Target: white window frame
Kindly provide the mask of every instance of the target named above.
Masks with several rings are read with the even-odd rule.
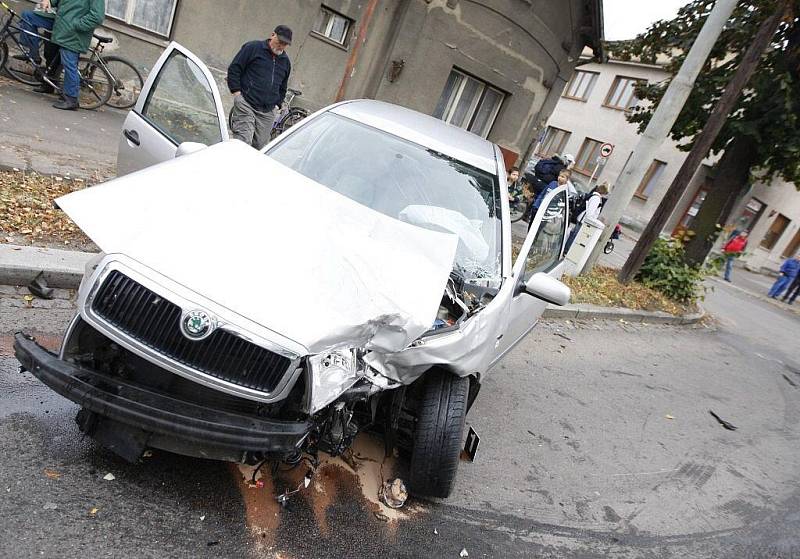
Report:
[[[324,5],[322,5],[319,10],[326,15],[327,19],[324,30],[319,30],[313,29],[312,33],[325,38],[333,42],[342,46],[347,46],[349,34],[352,28],[353,20],[339,13]],[[341,42],[331,36],[331,35],[336,19],[337,18],[345,21],[345,27]]]
[[[127,3],[124,17],[121,19],[117,16],[106,13],[106,15],[114,20],[120,21],[131,27],[145,31],[161,37],[168,38],[171,36],[178,0],[164,0],[172,3],[172,7],[166,33],[164,33],[146,28],[133,22],[137,0],[125,0]]]
[[[452,68],[447,80],[453,74],[457,74],[462,78],[457,88],[452,97],[448,102],[444,113],[440,118],[447,123],[451,123],[464,90],[469,80],[477,82],[480,87],[479,91],[469,108],[463,125],[458,127],[469,131],[479,111],[479,108],[484,100],[486,92],[490,90],[498,94],[500,98],[499,102],[493,107],[492,112],[487,120],[487,125],[485,131],[477,132],[472,132],[486,139],[505,100],[506,95],[504,92],[490,85],[486,82],[457,69]]]

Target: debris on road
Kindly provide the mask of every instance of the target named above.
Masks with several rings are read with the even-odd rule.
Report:
[[[383,522],[389,522],[390,518],[381,512],[377,511],[374,514],[375,518]]]
[[[666,417],[665,418],[669,420],[673,420],[675,419],[673,415],[668,414],[664,416]]]
[[[466,549],[467,548],[462,548],[461,552],[459,554],[460,557],[463,558],[468,557],[469,555]]]
[[[99,510],[97,507],[94,507],[90,509],[88,513],[88,516],[93,518],[96,517],[97,514]]]
[[[434,535],[438,535],[439,533],[438,534],[438,529],[434,529]]]
[[[716,413],[709,409],[709,412],[725,429],[733,431],[737,430],[736,426],[718,416]]]
[[[555,335],[560,337],[564,339],[570,341],[574,341],[570,337],[560,332],[555,332]]]
[[[286,506],[289,497],[299,492],[304,489],[308,488],[310,484],[315,472],[315,468],[311,467],[307,472],[302,481],[298,484],[297,488],[291,491],[286,490],[281,494],[275,497],[278,502],[283,506]],[[263,487],[263,481],[262,484]]]
[[[56,471],[51,469],[46,468],[44,469],[44,473],[49,479],[53,479],[55,480],[60,479],[60,478],[62,474]]]
[[[48,300],[53,298],[54,289],[49,287],[44,276],[44,272],[42,271],[31,281],[27,287],[30,292],[37,297]]]
[[[112,481],[116,479],[114,475],[112,473],[108,473],[102,478],[107,481]]]
[[[52,502],[48,502],[43,505],[43,510],[56,510],[58,505]]]
[[[205,517],[205,515],[201,515],[200,517],[200,521],[204,521]]]
[[[395,509],[400,508],[405,504],[408,496],[408,492],[404,483],[400,478],[396,478],[396,479],[386,482],[382,485],[379,494],[379,496],[382,502],[388,506]]]

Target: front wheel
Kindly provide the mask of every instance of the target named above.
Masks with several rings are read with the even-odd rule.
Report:
[[[466,414],[469,389],[469,379],[456,376],[448,372],[432,370],[426,373],[422,380],[421,394],[416,412],[417,422],[414,430],[409,478],[410,490],[417,495],[446,498],[452,492],[458,467]]]
[[[609,254],[613,252],[614,248],[614,244],[612,240],[609,240],[606,244],[603,250],[604,254]]]

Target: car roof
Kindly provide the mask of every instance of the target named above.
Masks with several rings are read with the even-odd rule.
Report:
[[[490,142],[472,133],[425,114],[400,106],[380,101],[370,100],[354,100],[337,105],[329,110],[334,113],[378,129],[433,150],[477,168],[495,175],[498,171],[494,145]]]

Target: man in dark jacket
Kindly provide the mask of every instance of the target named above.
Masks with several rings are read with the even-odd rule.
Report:
[[[258,149],[268,143],[277,108],[284,102],[291,68],[289,57],[285,52],[285,48],[292,43],[292,30],[284,25],[278,25],[267,41],[259,40],[245,43],[233,60],[228,69],[227,80],[229,89],[234,96],[234,106],[229,117],[232,136]]]
[[[79,55],[88,50],[95,28],[101,24],[105,16],[105,0],[59,0],[57,13],[52,33],[52,41],[60,47],[61,62],[64,68],[63,99],[53,105],[56,109],[75,110],[79,108],[78,98],[80,89],[80,77],[78,69]]]

